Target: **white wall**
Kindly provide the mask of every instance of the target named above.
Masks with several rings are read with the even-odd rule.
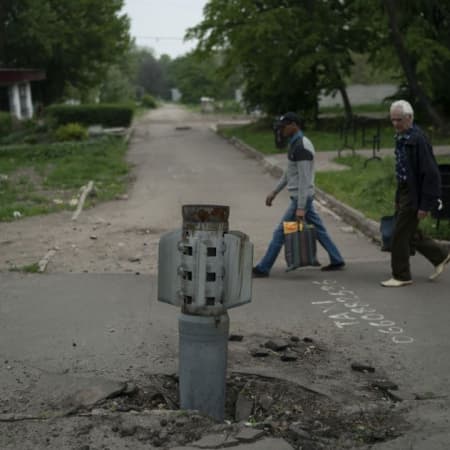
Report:
[[[390,84],[364,85],[360,84],[355,84],[347,86],[347,91],[351,104],[353,105],[372,104],[381,103],[385,97],[393,95],[398,90],[397,86]],[[330,106],[342,106],[343,104],[341,94],[338,92],[335,97],[331,96],[324,96],[319,99],[319,106],[325,107]]]

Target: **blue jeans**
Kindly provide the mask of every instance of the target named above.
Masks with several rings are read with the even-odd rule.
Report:
[[[277,227],[275,228],[272,239],[265,254],[261,260],[256,266],[258,270],[265,273],[269,273],[279,254],[284,243],[283,221],[296,221],[297,198],[291,197],[291,201],[289,206]],[[309,196],[305,208],[305,219],[306,223],[311,224],[315,227],[318,241],[327,252],[329,256],[331,264],[339,264],[344,262],[344,261],[338,249],[331,239],[320,217],[315,210],[313,206],[313,198]]]

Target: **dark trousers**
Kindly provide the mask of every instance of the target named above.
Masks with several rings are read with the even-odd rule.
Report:
[[[448,252],[446,248],[433,240],[425,236],[422,231],[418,228],[419,222],[417,215],[417,209],[413,208],[409,195],[407,183],[401,183],[399,187],[398,207],[396,221],[393,233],[391,253],[391,260],[392,276],[396,279],[404,281],[411,280],[410,263],[409,261],[411,249],[415,249],[427,259],[435,266],[441,263],[447,256]]]

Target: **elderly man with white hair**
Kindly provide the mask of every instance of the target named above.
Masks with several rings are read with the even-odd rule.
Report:
[[[385,287],[400,287],[412,284],[412,280],[410,268],[410,252],[415,249],[433,264],[434,270],[429,279],[434,280],[441,274],[450,260],[450,256],[448,248],[425,236],[419,227],[419,222],[426,217],[436,205],[441,193],[441,183],[439,169],[433,153],[431,144],[420,128],[413,123],[414,115],[412,106],[405,99],[393,102],[390,108],[390,118],[396,133],[395,157],[396,161],[395,167],[397,182],[397,187],[395,199],[396,207],[396,218],[391,245],[391,260],[392,278],[380,283]]]

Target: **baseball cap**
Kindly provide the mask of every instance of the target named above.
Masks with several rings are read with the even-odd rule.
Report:
[[[300,125],[300,119],[296,113],[292,112],[286,112],[286,113],[282,115],[279,119],[280,122],[285,123],[291,123],[293,122],[297,124],[298,125]]]

